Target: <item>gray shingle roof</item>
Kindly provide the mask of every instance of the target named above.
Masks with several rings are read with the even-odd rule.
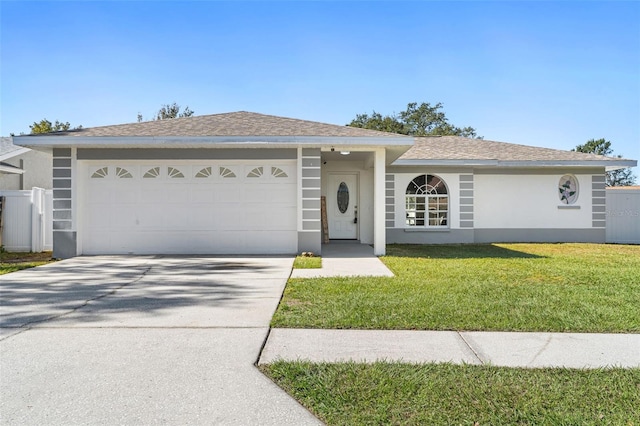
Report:
[[[309,136],[332,137],[402,137],[402,135],[358,128],[316,122],[241,111],[237,112],[198,116],[163,120],[88,128],[46,134],[42,136],[115,137],[210,137],[277,136]]]
[[[529,146],[487,140],[473,139],[456,136],[433,136],[429,137],[416,137],[414,146],[402,155],[398,160],[495,160],[505,162],[518,161],[619,161],[624,159],[608,157],[592,154]]]
[[[11,137],[0,137],[0,159],[7,159],[25,152],[25,148],[21,146],[17,146],[13,144]]]

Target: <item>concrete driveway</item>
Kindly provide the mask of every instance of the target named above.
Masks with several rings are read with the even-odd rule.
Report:
[[[268,332],[268,326],[291,270],[292,259],[279,257],[104,257],[75,258],[36,268],[0,276],[0,424],[62,424],[226,424],[287,425],[320,424],[313,416],[257,370],[254,365]]]

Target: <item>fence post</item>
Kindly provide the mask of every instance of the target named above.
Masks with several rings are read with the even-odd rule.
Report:
[[[42,252],[44,248],[44,230],[45,226],[44,221],[44,189],[34,187],[32,190],[31,202],[32,208],[32,231],[31,235],[32,239],[31,244],[31,252]]]
[[[4,196],[0,196],[0,247],[2,247],[2,242],[4,227],[4,214],[6,202]]]

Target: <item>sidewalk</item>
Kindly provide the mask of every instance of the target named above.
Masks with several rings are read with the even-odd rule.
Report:
[[[272,329],[259,359],[259,364],[267,364],[279,359],[290,360],[309,360],[315,362],[340,362],[344,361],[371,362],[381,360],[417,363],[428,362],[446,362],[501,366],[538,368],[547,367],[594,368],[617,366],[624,367],[640,367],[640,334],[544,333],[509,332],[467,332],[445,331],[288,329]],[[393,276],[392,272],[374,255],[371,246],[350,242],[332,242],[322,247],[323,267],[319,269],[294,269],[291,278],[346,276]]]
[[[445,362],[529,368],[556,367],[578,368],[631,367],[640,368],[640,334],[542,333],[508,332],[465,332],[443,331],[387,330],[337,330],[315,329],[272,329],[258,364],[267,364],[279,359],[288,360],[308,360],[314,362],[337,362],[352,361],[369,363],[381,360],[415,363],[430,362]]]

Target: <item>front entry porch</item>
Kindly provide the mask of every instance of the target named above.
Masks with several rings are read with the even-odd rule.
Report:
[[[321,179],[320,183],[321,195],[326,199],[326,214],[322,219],[327,221],[323,225],[323,241],[329,240],[333,243],[344,239],[372,248],[375,256],[385,255],[385,148],[365,149],[363,148],[337,151],[330,148],[321,151]],[[326,244],[321,247],[323,257],[327,250],[331,251],[332,244]]]

